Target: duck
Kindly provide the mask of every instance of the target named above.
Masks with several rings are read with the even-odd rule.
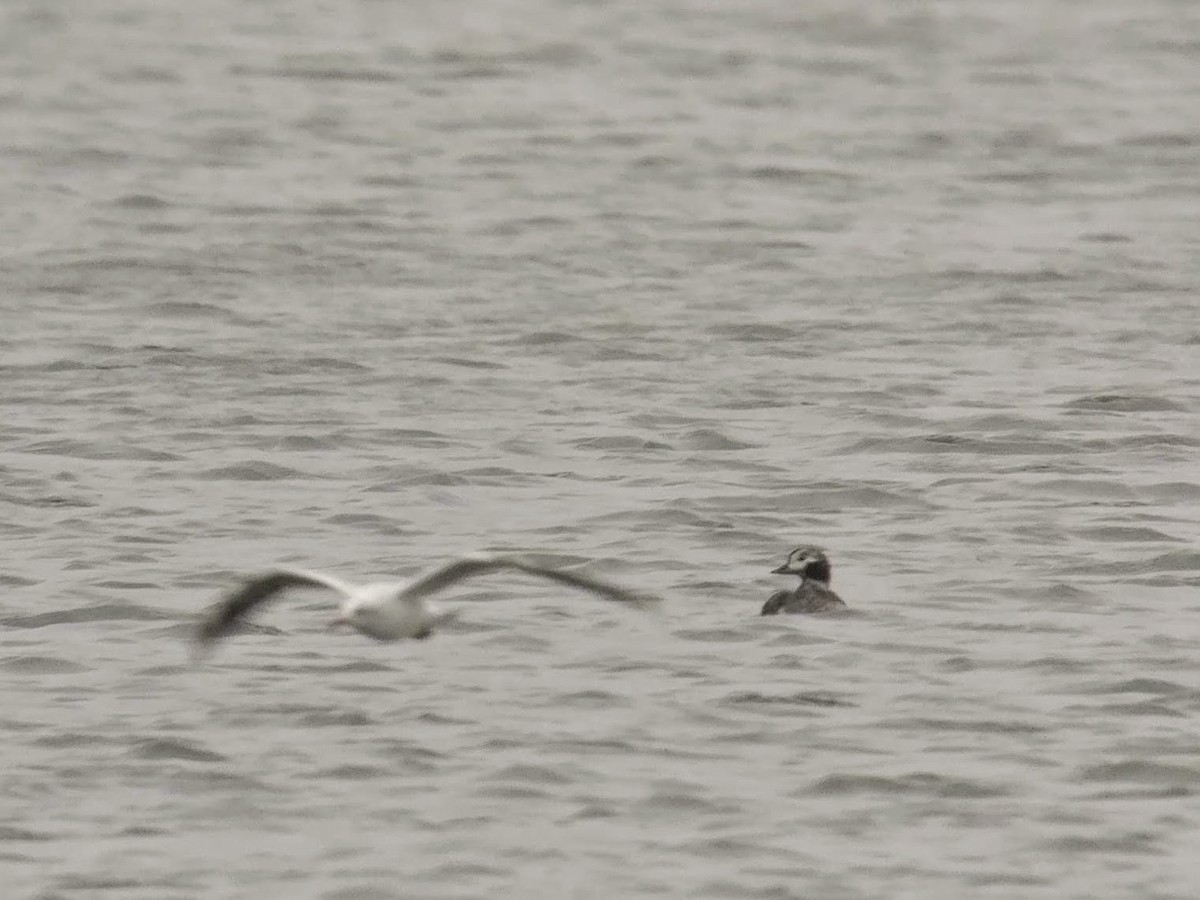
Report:
[[[784,564],[773,570],[771,574],[796,575],[802,580],[794,590],[783,590],[773,593],[762,607],[761,616],[774,615],[780,613],[814,613],[846,608],[847,604],[830,588],[831,565],[824,551],[814,546],[806,545],[797,548],[789,554]]]

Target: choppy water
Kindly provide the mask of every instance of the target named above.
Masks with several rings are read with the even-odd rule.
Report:
[[[1198,7],[1184,2],[565,3],[516,0],[506,4],[130,3],[5,4],[1,12],[0,393],[0,675],[4,688],[0,865],[7,898],[600,898],[1192,897],[1200,800],[1200,315]],[[288,561],[344,574],[406,575],[467,549],[527,549],[662,593],[662,615],[642,615],[506,576],[464,586],[465,623],[426,642],[390,646],[326,632],[322,597],[280,603],[203,665],[190,663],[186,641],[193,615],[242,571]],[[758,618],[785,552],[807,541],[827,546],[850,616]]]

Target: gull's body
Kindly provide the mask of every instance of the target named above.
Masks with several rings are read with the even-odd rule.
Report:
[[[816,547],[802,546],[793,551],[783,565],[774,570],[772,574],[786,574],[799,575],[801,583],[792,591],[779,591],[771,595],[762,608],[761,615],[773,615],[779,613],[811,613],[846,608],[846,604],[829,586],[831,578],[831,566],[825,553]]]
[[[453,561],[409,583],[375,583],[355,585],[321,573],[291,569],[279,569],[249,578],[211,607],[200,623],[197,638],[202,644],[210,643],[228,634],[252,611],[281,593],[292,588],[325,588],[341,595],[340,617],[333,624],[348,624],[364,634],[382,641],[429,637],[435,628],[455,616],[426,601],[427,597],[469,577],[501,570],[512,570],[550,580],[596,594],[611,600],[641,607],[653,605],[657,599],[588,576],[544,567],[516,557],[476,554]]]

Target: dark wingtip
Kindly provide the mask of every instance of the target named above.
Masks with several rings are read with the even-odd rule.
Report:
[[[203,646],[207,646],[213,644],[217,639],[223,635],[224,631],[218,624],[215,624],[210,616],[205,616],[196,626],[193,636],[193,642],[198,645]]]
[[[192,664],[199,664],[205,662],[213,653],[217,641],[224,632],[217,621],[214,609],[205,612],[195,625],[188,641],[188,655]]]
[[[206,655],[218,640],[229,632],[231,623],[224,608],[225,604],[220,604],[205,612],[196,624],[192,636],[193,655]]]
[[[271,570],[261,575],[248,578],[232,588],[203,613],[194,632],[194,643],[201,647],[207,647],[236,630],[248,614],[258,605],[280,590],[296,583],[308,583],[304,577],[285,570]]]
[[[251,579],[231,589],[202,613],[193,632],[193,646],[200,652],[208,651],[219,640],[234,631],[243,615],[260,599],[263,592],[255,589],[255,585],[262,583],[263,579]]]

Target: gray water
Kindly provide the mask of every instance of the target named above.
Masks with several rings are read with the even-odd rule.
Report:
[[[321,3],[315,2],[5,3],[0,11],[0,317],[0,478],[1,876],[5,898],[985,898],[1185,898],[1195,894],[1200,813],[1200,303],[1200,7],[1190,2],[699,2]],[[662,594],[661,614],[632,611],[503,574],[455,590],[463,622],[428,641],[386,645],[325,629],[333,606],[318,594],[278,602],[204,662],[188,655],[194,615],[244,573],[283,562],[357,576],[403,576],[479,548],[520,551]],[[768,573],[800,542],[827,547],[847,616],[760,618],[759,605],[786,581]]]

